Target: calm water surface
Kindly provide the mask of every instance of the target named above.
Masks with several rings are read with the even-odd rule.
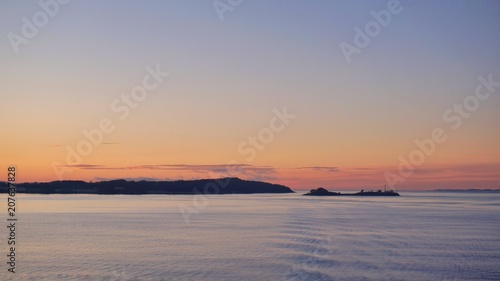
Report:
[[[483,194],[412,192],[402,192],[399,198],[324,197],[320,198],[303,197],[298,194],[274,195],[213,195],[197,202],[199,212],[191,215],[188,224],[179,210],[181,204],[194,208],[193,197],[188,195],[134,196],[61,195],[18,195],[17,252],[16,275],[7,273],[7,244],[5,226],[1,232],[1,265],[0,280],[500,280],[500,194],[489,193]],[[6,225],[6,209],[0,213],[0,220]],[[2,194],[0,202],[6,202],[6,195]]]

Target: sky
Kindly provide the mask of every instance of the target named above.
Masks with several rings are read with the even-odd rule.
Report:
[[[115,1],[40,0],[36,1],[0,1],[0,167],[5,173],[0,179],[6,181],[7,167],[16,165],[18,182],[65,180],[95,181],[120,178],[135,180],[165,180],[232,177],[283,184],[294,189],[328,188],[333,189],[378,189],[385,185],[396,190],[485,188],[500,189],[500,32],[500,1],[453,1],[297,1],[293,0]]]

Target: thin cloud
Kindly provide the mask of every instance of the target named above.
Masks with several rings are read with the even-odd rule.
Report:
[[[272,181],[278,179],[276,170],[274,167],[266,166],[255,166],[244,164],[230,164],[198,165],[176,164],[143,165],[115,167],[117,166],[94,165],[90,164],[82,164],[80,165],[65,165],[65,167],[87,170],[147,170],[170,171],[200,173],[208,178],[227,177],[237,177],[250,180],[261,181]],[[140,177],[138,178],[127,178],[130,180],[174,180],[172,179],[165,179]],[[95,180],[111,180],[107,178],[96,177]],[[180,179],[183,177],[179,177],[176,179]]]
[[[268,166],[255,166],[244,164],[224,164],[202,165],[173,164],[159,164],[145,165],[123,166],[109,166],[101,165],[83,164],[78,165],[63,165],[64,167],[84,169],[95,170],[157,170],[180,171],[205,172],[222,173],[226,173],[229,171],[241,171],[239,172],[247,171],[245,172],[252,171],[257,172],[268,173],[275,170],[275,168]]]
[[[80,169],[99,169],[105,166],[101,165],[85,164],[78,164],[76,165],[59,165],[59,167],[64,167]]]
[[[359,168],[353,168],[352,170],[367,171],[376,170],[373,168],[365,168],[361,167]]]
[[[310,166],[308,167],[298,167],[294,169],[298,169],[312,170],[319,171],[324,171],[333,173],[334,172],[338,172],[341,170],[337,167],[323,166]]]
[[[163,178],[145,177],[129,177],[125,178],[119,178],[121,179],[129,181],[171,181],[175,179],[167,178]],[[96,177],[92,179],[95,181],[105,181],[116,180],[116,178],[108,178],[100,177]]]
[[[103,142],[99,144],[102,145],[116,145],[121,143],[115,142]],[[59,144],[49,144],[46,146],[53,147],[63,147],[67,145]]]

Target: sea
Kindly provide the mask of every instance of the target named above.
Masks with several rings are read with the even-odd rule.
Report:
[[[15,273],[9,272],[9,235],[6,194],[0,195],[0,280],[244,280],[500,280],[500,193],[436,192],[402,192],[400,197],[317,197],[301,196],[302,192],[291,194],[203,195],[47,195],[17,194],[15,219]]]

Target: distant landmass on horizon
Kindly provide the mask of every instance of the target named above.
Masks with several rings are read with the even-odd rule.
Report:
[[[431,190],[429,191],[436,192],[462,192],[479,193],[487,193],[496,192],[500,192],[500,189],[434,189],[436,190]]]
[[[287,187],[282,185],[256,181],[243,180],[238,178],[223,178],[219,179],[182,180],[172,181],[129,181],[121,179],[108,181],[90,182],[75,180],[57,181],[41,183],[36,182],[32,183],[24,183],[16,184],[17,193],[46,194],[133,194],[137,195],[144,194],[240,194],[263,193],[294,193],[294,191]],[[9,190],[6,182],[0,182],[0,193],[5,193]]]

